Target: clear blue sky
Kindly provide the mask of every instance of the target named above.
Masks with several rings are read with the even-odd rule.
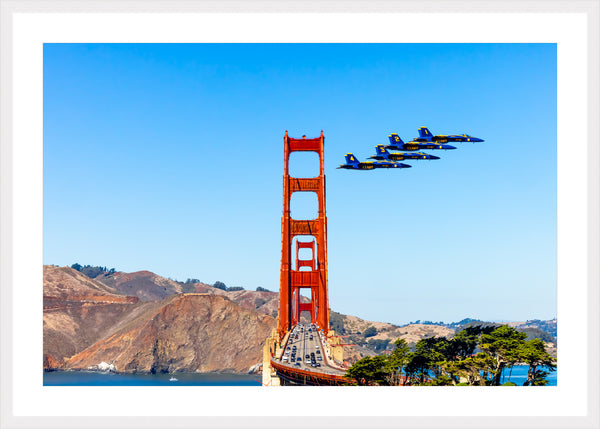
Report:
[[[467,317],[498,321],[556,317],[556,44],[45,44],[44,49],[44,264],[98,264],[127,272],[146,270],[179,280],[191,278],[254,289],[259,286],[278,291],[281,243],[283,136],[286,129],[292,137],[325,135],[330,306],[334,310],[372,320],[402,324],[413,320],[454,321]],[[486,139],[482,144],[457,143],[458,150],[429,152],[441,156],[441,160],[408,162],[414,168],[391,171],[358,171],[336,170],[348,151],[362,160],[375,153],[374,145],[387,143],[387,135],[395,131],[406,141],[416,136],[418,126],[428,126],[434,134],[466,133]],[[315,171],[312,154],[293,154],[291,171],[302,178]],[[292,216],[305,219],[316,212],[316,198],[294,197]]]

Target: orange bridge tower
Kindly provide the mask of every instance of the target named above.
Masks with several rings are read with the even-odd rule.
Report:
[[[303,138],[290,138],[286,130],[284,138],[283,212],[282,221],[282,249],[279,298],[278,329],[279,336],[283,337],[290,328],[299,322],[301,311],[309,311],[311,323],[315,323],[327,333],[329,328],[328,286],[327,273],[327,222],[325,206],[324,143],[324,138],[322,130],[320,137],[311,139]],[[289,157],[295,151],[312,151],[319,155],[320,165],[319,176],[312,178],[297,178],[289,176]],[[290,207],[291,196],[295,192],[315,192],[318,199],[318,218],[310,220],[296,220],[291,218]],[[310,289],[311,302],[301,302],[301,289]],[[311,249],[312,256],[308,259],[299,259],[301,249]]]

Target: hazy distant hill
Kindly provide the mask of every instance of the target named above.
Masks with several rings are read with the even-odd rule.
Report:
[[[514,327],[518,330],[524,332],[535,334],[538,334],[534,331],[540,331],[545,333],[549,336],[545,337],[538,337],[545,340],[550,340],[551,337],[556,342],[557,334],[557,319],[545,320],[546,321],[534,319],[523,322],[508,322],[507,324]]]
[[[443,326],[458,331],[470,326],[476,325],[485,326],[497,326],[504,324],[514,327],[519,331],[528,333],[529,339],[538,338],[548,342],[556,341],[557,333],[557,322],[556,318],[551,320],[537,320],[500,322],[484,321],[478,319],[466,318],[460,321],[449,323],[440,322],[422,321],[418,320],[413,324],[422,324],[426,325]]]

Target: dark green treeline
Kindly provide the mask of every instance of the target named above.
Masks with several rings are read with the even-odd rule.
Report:
[[[360,385],[479,385],[496,386],[501,385],[502,371],[517,365],[528,365],[527,378],[523,385],[528,386],[546,385],[548,372],[556,370],[555,359],[546,352],[544,342],[539,339],[526,340],[528,335],[506,325],[496,326],[478,326],[469,326],[449,339],[442,337],[427,338],[420,340],[412,351],[404,339],[395,341],[396,347],[389,355],[362,358],[347,370],[347,376],[353,378]],[[504,385],[515,385],[509,381]]]

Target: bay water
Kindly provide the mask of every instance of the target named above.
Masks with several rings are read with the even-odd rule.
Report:
[[[83,371],[54,371],[52,372],[44,372],[43,381],[44,386],[256,386],[261,386],[261,374],[230,374],[208,373],[203,374],[191,373],[161,374],[124,374]],[[519,365],[513,367],[511,374],[509,368],[503,372],[503,382],[509,381],[513,382],[518,386],[522,386],[526,379],[528,367]],[[549,386],[557,386],[557,372],[553,371],[547,376]]]
[[[43,386],[261,386],[262,375],[246,374],[230,374],[208,373],[201,374],[193,373],[159,374],[126,374],[106,372],[78,371],[54,371],[43,373]]]

